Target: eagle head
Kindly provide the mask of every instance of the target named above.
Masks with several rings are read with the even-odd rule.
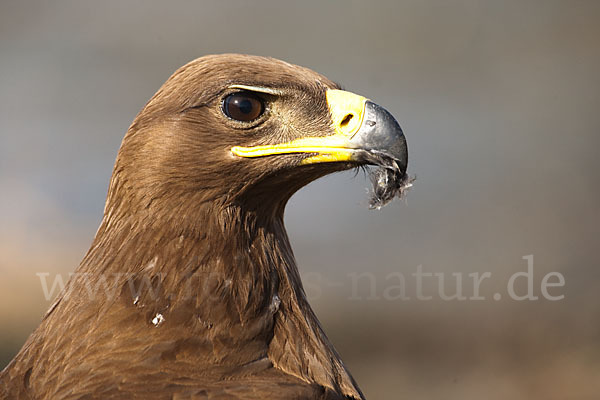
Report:
[[[115,167],[107,207],[119,208],[110,199],[128,203],[128,210],[161,208],[173,215],[187,215],[190,208],[203,203],[218,204],[223,207],[241,203],[249,207],[282,210],[291,195],[309,182],[330,173],[365,165],[379,165],[386,174],[375,184],[392,196],[406,185],[407,145],[401,128],[388,111],[362,96],[342,90],[338,85],[323,76],[308,69],[270,58],[243,55],[225,54],[206,56],[192,61],[175,72],[150,100],[135,119],[124,139]]]

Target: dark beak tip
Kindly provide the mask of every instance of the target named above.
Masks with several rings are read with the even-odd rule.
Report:
[[[408,158],[408,152],[407,143],[402,129],[394,117],[384,108],[368,100],[365,106],[366,115],[365,116],[365,131],[361,138],[366,149],[386,153],[396,159],[402,172],[406,173]]]

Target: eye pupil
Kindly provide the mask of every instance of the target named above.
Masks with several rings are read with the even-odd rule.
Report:
[[[264,103],[258,96],[250,92],[239,92],[228,95],[223,101],[223,111],[229,118],[244,122],[249,122],[258,118],[264,111]]]
[[[247,99],[243,99],[245,100],[241,100],[238,104],[239,110],[244,114],[250,114],[253,110],[253,105],[251,101]]]

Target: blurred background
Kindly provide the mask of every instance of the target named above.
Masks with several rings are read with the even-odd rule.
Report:
[[[0,11],[0,369],[11,360],[50,305],[36,273],[48,273],[49,285],[58,275],[67,279],[86,251],[100,221],[111,171],[122,137],[138,111],[175,69],[194,58],[211,53],[236,52],[270,56],[309,67],[388,108],[404,128],[409,144],[409,171],[418,177],[406,200],[396,201],[379,211],[368,211],[368,178],[348,172],[321,179],[296,194],[287,207],[286,223],[309,296],[329,336],[369,399],[597,399],[600,394],[600,161],[600,1],[315,1],[291,2],[111,0],[93,3],[87,1],[1,1]],[[432,300],[417,299],[413,274],[417,272],[442,274],[445,294],[456,293],[456,277],[461,277],[464,296],[474,297],[471,274],[491,273],[479,290],[484,300],[443,300],[435,278],[428,278],[423,290]],[[509,277],[527,271],[529,254],[534,256],[531,283],[537,301],[512,299],[507,292]],[[564,286],[549,288],[550,295],[565,297],[554,302],[542,296],[543,278],[553,271],[564,276]],[[516,293],[527,293],[527,277],[516,279]],[[398,296],[401,275],[405,278],[405,296]]]

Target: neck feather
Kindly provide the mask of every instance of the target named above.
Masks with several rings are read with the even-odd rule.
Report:
[[[191,337],[198,337],[210,342],[228,343],[218,350],[213,344],[212,358],[197,360],[204,363],[235,366],[266,358],[270,359],[274,366],[307,382],[316,383],[358,399],[363,398],[361,392],[323,331],[306,298],[283,222],[283,206],[269,214],[234,206],[218,209],[213,205],[206,205],[200,212],[194,211],[195,220],[170,220],[154,215],[139,214],[128,217],[108,209],[92,246],[73,279],[72,286],[80,304],[86,293],[82,288],[89,277],[103,276],[108,281],[117,283],[118,295],[128,310],[135,309],[144,314],[143,323],[158,325],[164,322],[162,332],[172,340],[174,335],[181,340]],[[96,312],[114,306],[114,301],[94,301]],[[186,326],[186,329],[169,330],[169,325]]]

